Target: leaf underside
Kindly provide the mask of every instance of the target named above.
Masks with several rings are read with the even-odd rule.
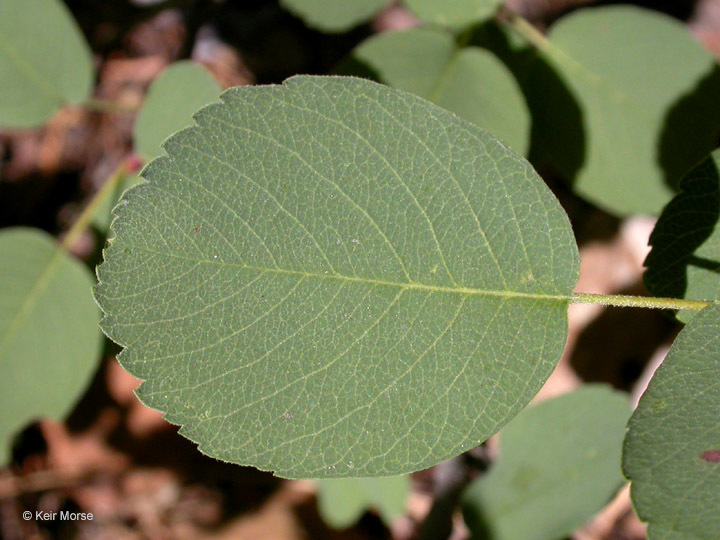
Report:
[[[720,305],[713,304],[693,317],[676,339],[663,363],[656,372],[629,423],[623,451],[623,467],[626,475],[632,482],[631,494],[636,511],[642,520],[649,522],[648,536],[653,540],[712,540],[717,538],[720,527],[720,422],[717,405],[720,399]]]
[[[137,393],[144,403],[161,411],[209,456],[270,470],[284,477],[392,476],[428,467],[485,441],[529,402],[551,372],[565,345],[567,299],[577,279],[578,253],[565,212],[529,165],[486,132],[417,97],[361,79],[338,77],[293,77],[280,86],[235,88],[195,115],[196,126],[180,132],[164,143],[168,155],[149,164],[143,175],[150,181],[130,190],[115,210],[112,239],[98,272],[97,299],[105,313],[105,333],[125,347],[120,363],[144,382]]]

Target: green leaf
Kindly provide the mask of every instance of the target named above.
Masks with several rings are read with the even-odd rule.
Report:
[[[477,47],[457,48],[454,38],[449,32],[429,29],[413,29],[408,31],[388,32],[371,37],[354,50],[353,58],[377,75],[379,81],[423,97],[490,131],[519,153],[525,154],[528,148],[530,131],[530,115],[521,90],[510,72],[494,55]]]
[[[99,311],[90,293],[94,280],[87,269],[58,246],[52,237],[38,230],[18,228],[0,231],[0,394],[3,398],[0,416],[0,464],[8,463],[11,440],[17,432],[30,421],[42,417],[61,419],[69,412],[88,383],[96,367],[101,352],[102,336],[98,329]]]
[[[523,408],[549,376],[564,347],[567,332],[566,309],[578,272],[577,248],[565,212],[530,166],[483,130],[415,96],[361,79],[338,77],[295,77],[278,86],[234,88],[194,116],[197,126],[179,133],[164,143],[168,156],[152,162],[143,174],[150,181],[129,191],[115,211],[114,236],[100,268],[96,296],[106,315],[102,326],[111,338],[125,347],[120,363],[144,382],[137,393],[145,404],[160,410],[206,453],[227,461],[269,469],[284,477],[351,477],[399,475],[430,466],[481,443]]]
[[[492,17],[504,0],[405,0],[406,4],[418,18],[426,22],[438,24],[450,27],[464,27]]]
[[[649,242],[652,248],[645,262],[645,283],[653,295],[698,300],[720,300],[720,234],[717,225],[720,214],[720,150],[716,150],[685,176],[680,184],[680,192],[665,208],[654,229]],[[697,312],[679,311],[678,318],[687,323]]]
[[[162,154],[161,143],[172,134],[192,124],[191,115],[201,107],[217,99],[222,89],[209,72],[201,65],[188,61],[181,61],[173,64],[160,74],[153,82],[149,89],[135,123],[133,133],[135,149],[145,160],[150,160]]]
[[[720,530],[720,418],[717,413],[720,399],[720,305],[714,304],[697,314],[679,334],[662,365],[657,370],[630,421],[624,447],[623,464],[626,476],[632,481],[631,494],[636,511],[642,520],[649,522],[649,539],[715,540]]]
[[[714,57],[700,45],[683,24],[660,13],[627,6],[611,6],[580,10],[562,19],[550,29],[550,44],[543,49],[547,59],[555,68],[579,104],[585,128],[585,148],[578,171],[578,156],[566,148],[578,135],[567,131],[569,124],[557,112],[567,108],[556,94],[548,95],[544,109],[537,117],[538,139],[563,174],[573,181],[576,192],[606,210],[620,215],[636,213],[657,214],[671,197],[675,186],[681,175],[713,149],[720,134],[720,76]]]
[[[569,536],[608,503],[623,481],[621,473],[621,447],[630,410],[627,396],[598,385],[593,385],[541,403],[522,412],[501,433],[500,456],[486,475],[479,478],[469,487],[464,497],[463,508],[465,520],[475,537],[497,540],[553,540]]]
[[[325,0],[281,0],[281,4],[292,13],[304,20],[307,25],[328,32],[341,32],[368,20],[389,4],[391,0],[333,0],[329,2]]]
[[[91,54],[82,34],[64,4],[58,0],[1,0],[0,5],[0,116],[0,126],[7,128],[21,128],[41,125],[62,105],[82,102],[90,96],[94,77]]]
[[[389,527],[395,519],[405,514],[406,502],[410,492],[410,476],[404,475],[400,476],[373,478],[354,478],[326,479],[318,481],[318,508],[323,519],[329,526],[339,529],[349,527],[359,520],[367,509],[377,510],[384,523]]]

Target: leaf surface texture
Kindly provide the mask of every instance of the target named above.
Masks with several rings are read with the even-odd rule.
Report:
[[[415,96],[361,79],[338,77],[293,77],[280,86],[236,88],[195,115],[196,126],[178,133],[164,144],[168,155],[151,163],[144,173],[149,182],[129,190],[116,210],[113,239],[100,269],[96,296],[106,314],[103,327],[111,338],[126,347],[120,362],[144,381],[138,395],[147,405],[160,410],[208,455],[294,477],[392,476],[428,467],[483,442],[527,404],[551,372],[565,345],[567,299],[577,279],[578,251],[565,212],[529,165],[483,130]]]
[[[648,535],[651,540],[685,539],[690,540],[709,540],[717,538],[720,527],[720,439],[720,422],[717,405],[720,399],[720,305],[713,304],[693,317],[674,342],[665,360],[655,373],[630,420],[623,453],[623,467],[632,484],[631,494],[635,508],[640,518],[649,523]]]

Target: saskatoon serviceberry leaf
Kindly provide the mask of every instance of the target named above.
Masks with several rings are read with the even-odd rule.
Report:
[[[720,530],[720,418],[718,411],[720,395],[720,305],[712,304],[693,317],[676,339],[663,363],[655,373],[630,420],[623,453],[623,469],[632,483],[631,492],[635,508],[641,519],[649,523],[648,535],[651,540],[715,540]]]
[[[192,114],[206,104],[217,99],[222,89],[209,72],[202,65],[189,61],[180,61],[171,65],[154,80],[148,91],[133,128],[133,137],[136,152],[144,159],[150,160],[162,154],[161,143],[171,135],[179,130],[192,124]]]
[[[82,102],[90,96],[94,74],[90,50],[75,22],[62,1],[58,0],[1,0],[0,8],[0,128],[26,128],[40,125],[52,116],[58,108],[66,104]]]
[[[557,167],[571,181],[577,193],[610,212],[622,215],[637,213],[658,214],[671,197],[678,179],[715,147],[720,133],[720,71],[712,54],[706,51],[682,23],[660,13],[630,6],[610,6],[579,10],[561,19],[551,28],[544,56],[567,86],[579,105],[585,130],[585,144],[583,160],[577,171],[577,156],[567,150],[567,146],[577,135],[566,131],[571,125],[558,112],[564,109],[559,93],[547,95],[544,109],[539,107],[536,121],[538,152],[548,152]],[[535,85],[540,93],[544,87]]]
[[[318,509],[325,523],[334,528],[340,529],[351,526],[358,521],[367,510],[375,510],[387,526],[391,525],[393,521],[404,514],[411,484],[409,475],[373,478],[340,478],[319,480],[317,486]]]
[[[464,27],[491,17],[497,10],[504,0],[404,0],[412,12],[425,22],[451,27]]]
[[[161,146],[162,142],[174,133],[185,127],[192,125],[192,114],[203,106],[217,99],[222,89],[215,79],[202,65],[188,61],[180,61],[174,63],[162,72],[153,82],[149,88],[135,122],[133,129],[133,139],[135,151],[142,160],[149,161],[163,153]],[[113,196],[107,198],[102,207],[97,210],[93,219],[93,225],[101,231],[106,231],[110,223],[111,211],[123,192],[142,181],[138,174],[130,174],[121,181]]]
[[[353,51],[352,57],[378,77],[379,81],[399,89],[414,93],[490,131],[518,153],[524,154],[528,151],[530,132],[530,115],[520,87],[504,64],[491,53],[478,47],[458,48],[453,35],[447,31],[436,29],[412,29],[407,31],[389,32],[375,35],[364,42]]]
[[[342,32],[368,20],[389,4],[391,0],[281,0],[281,4],[292,13],[303,19],[308,26],[329,32]]]
[[[418,97],[361,78],[294,76],[281,86],[234,88],[193,117],[197,125],[173,136],[163,145],[168,155],[154,160],[143,173],[148,181],[128,191],[116,209],[110,244],[98,272],[97,298],[106,315],[102,324],[107,334],[124,347],[120,363],[144,382],[137,393],[143,402],[166,413],[166,418],[211,456],[297,478],[393,476],[425,468],[465,451],[488,438],[525,406],[549,376],[566,343],[568,298],[577,280],[578,254],[567,216],[531,166],[483,130]]]
[[[653,247],[646,260],[645,283],[653,295],[698,300],[720,300],[720,232],[717,228],[720,215],[720,150],[716,150],[687,174],[681,181],[678,194],[663,211],[648,242]],[[697,312],[680,311],[677,316],[682,321],[687,323]]]
[[[500,456],[487,474],[477,479],[468,489],[464,497],[463,508],[466,523],[477,538],[492,538],[496,540],[553,540],[570,536],[604,506],[623,483],[621,472],[621,450],[626,424],[631,412],[627,396],[599,385],[589,385],[571,393],[545,401],[522,412],[501,431],[500,438]]]
[[[22,228],[13,228],[0,231],[0,394],[2,401],[0,412],[0,465],[7,463],[12,439],[28,422],[44,417],[62,419],[71,409],[88,383],[97,365],[103,340],[97,325],[101,316],[90,291],[94,281],[88,269],[58,246],[54,239],[41,231]]]

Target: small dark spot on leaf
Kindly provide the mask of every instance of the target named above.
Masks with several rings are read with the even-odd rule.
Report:
[[[702,459],[708,462],[715,463],[720,463],[720,450],[709,450],[704,452],[701,456]]]

